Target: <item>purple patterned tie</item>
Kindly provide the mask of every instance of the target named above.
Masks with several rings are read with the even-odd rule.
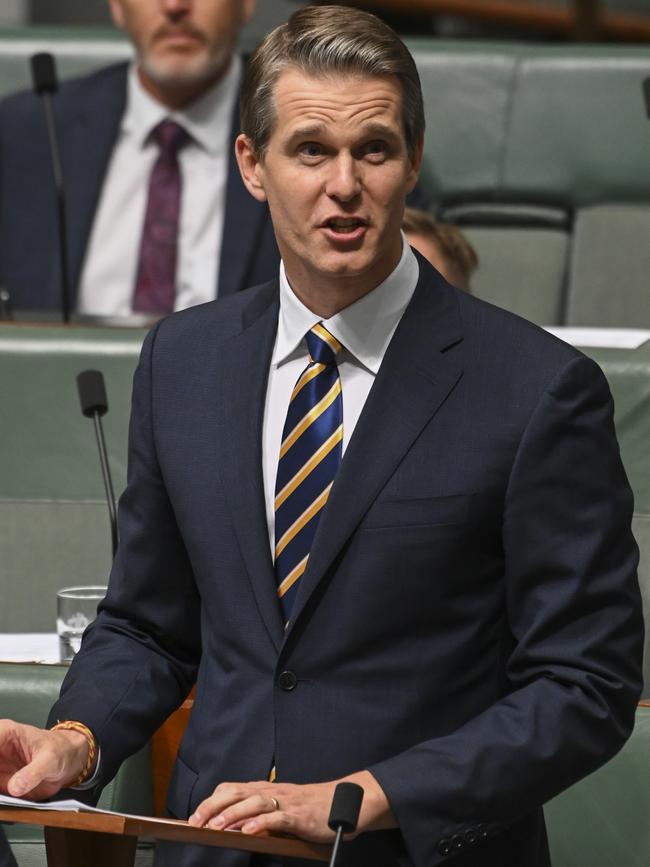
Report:
[[[164,120],[152,131],[152,136],[159,146],[159,155],[150,177],[147,205],[140,247],[138,269],[133,301],[133,311],[163,315],[174,310],[176,286],[177,240],[178,236],[182,181],[178,159],[178,152],[190,139],[189,135],[180,125],[170,120]]]

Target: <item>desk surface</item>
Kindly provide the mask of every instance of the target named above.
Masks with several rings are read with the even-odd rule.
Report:
[[[152,839],[159,839],[227,848],[320,861],[330,861],[331,847],[327,845],[309,843],[295,838],[276,836],[257,837],[241,833],[190,827],[185,821],[132,816],[112,813],[55,811],[3,806],[0,810],[0,822],[14,822],[49,827]]]

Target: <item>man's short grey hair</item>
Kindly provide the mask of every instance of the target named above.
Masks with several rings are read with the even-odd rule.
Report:
[[[413,157],[424,132],[425,122],[420,79],[412,56],[397,34],[376,16],[350,7],[332,6],[308,6],[295,12],[286,23],[271,31],[256,50],[248,62],[241,97],[241,118],[242,130],[250,140],[258,156],[263,158],[275,122],[274,87],[281,74],[291,68],[312,76],[330,76],[334,74],[348,74],[370,76],[395,76],[401,85],[404,134],[408,152]]]

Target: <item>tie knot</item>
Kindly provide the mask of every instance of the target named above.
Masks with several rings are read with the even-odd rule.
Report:
[[[175,157],[180,149],[190,140],[190,136],[182,126],[174,121],[169,119],[165,119],[158,124],[152,131],[152,136],[159,146],[161,154]]]
[[[306,335],[307,344],[312,361],[328,365],[335,363],[337,354],[342,347],[338,340],[325,329],[322,323],[317,323]]]

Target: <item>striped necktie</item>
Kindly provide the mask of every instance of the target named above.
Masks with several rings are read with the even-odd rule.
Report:
[[[282,437],[275,489],[275,569],[279,596],[285,620],[289,620],[301,576],[305,570],[312,542],[342,456],[343,420],[341,385],[336,359],[342,345],[318,322],[306,336],[310,357],[309,364],[298,380],[292,392]]]

